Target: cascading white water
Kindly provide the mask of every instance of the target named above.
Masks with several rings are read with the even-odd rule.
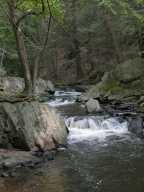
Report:
[[[68,139],[69,143],[74,143],[79,142],[85,140],[91,140],[97,138],[101,140],[105,139],[107,136],[114,135],[120,135],[128,132],[128,123],[125,121],[121,122],[117,119],[119,118],[109,118],[93,116],[91,117],[71,117],[65,120],[66,124],[66,125],[70,131],[69,137]]]
[[[66,125],[70,132],[68,139],[69,144],[70,143],[74,143],[86,140],[90,141],[93,139],[97,138],[101,140],[105,139],[107,136],[114,135],[118,135],[123,134],[128,132],[128,125],[126,121],[120,122],[118,118],[112,118],[101,116],[88,116],[82,117],[76,116],[74,117],[66,118],[65,121]],[[55,99],[48,102],[49,106],[55,107],[72,104],[76,103],[75,102],[77,97],[81,95],[81,93],[73,90],[69,91],[56,91],[54,97],[55,95]]]
[[[54,100],[48,102],[49,106],[54,107],[56,107],[66,105],[75,103],[75,100],[71,100],[65,99],[65,100],[61,98],[58,98]]]
[[[79,92],[77,92],[73,90],[71,91],[56,91],[54,95],[55,97],[55,99],[48,102],[49,106],[54,107],[62,106],[65,105],[74,104],[76,100],[77,97],[81,95],[81,93]]]
[[[81,92],[78,92],[73,90],[71,91],[56,91],[54,96],[58,97],[59,96],[74,96],[72,97],[76,96],[80,96],[81,94]]]

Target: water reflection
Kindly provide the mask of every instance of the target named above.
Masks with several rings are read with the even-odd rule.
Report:
[[[0,184],[0,192],[65,192],[122,192],[143,192],[144,190],[144,143],[140,140],[130,135],[126,135],[125,137],[113,136],[107,138],[104,142],[100,142],[96,140],[91,143],[86,141],[73,144],[69,146],[69,150],[61,153],[56,157],[56,160],[50,162],[49,164],[35,170],[27,171],[29,170],[23,170],[18,177],[14,178],[6,179],[1,179]]]

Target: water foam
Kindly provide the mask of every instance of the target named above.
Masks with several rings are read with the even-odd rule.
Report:
[[[61,98],[57,99],[56,99],[52,101],[48,102],[48,105],[52,107],[56,107],[65,105],[74,104],[75,102],[75,100],[67,100],[69,99],[65,100],[67,99],[64,100]]]
[[[80,96],[81,94],[81,92],[73,91],[55,91],[55,96],[54,94],[55,97],[62,96],[74,96],[72,97],[76,96]]]
[[[77,97],[81,95],[81,93],[79,92],[77,92],[73,90],[71,91],[56,91],[54,95],[55,97],[55,99],[48,102],[49,106],[54,107],[56,107],[66,105],[74,104],[76,100]]]
[[[121,122],[116,118],[109,118],[105,119],[104,117],[86,117],[78,119],[77,117],[72,117],[65,120],[66,124],[70,132],[68,139],[68,142],[71,143],[75,143],[80,142],[84,140],[88,140],[88,141],[96,138],[100,140],[104,140],[107,137],[113,135],[119,135],[124,134],[128,132],[128,123],[125,121]]]

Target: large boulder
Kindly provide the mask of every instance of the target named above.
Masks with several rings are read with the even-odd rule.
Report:
[[[92,99],[91,99],[87,101],[86,104],[86,108],[89,113],[97,112],[101,112],[102,110],[98,100]]]
[[[20,102],[15,104],[11,104],[7,102],[3,103],[0,104],[0,147],[3,148],[15,148],[25,150],[31,150],[35,148],[36,147],[42,150],[49,150],[54,148],[58,146],[58,144],[64,144],[66,139],[67,133],[67,132],[64,121],[61,117],[56,111],[57,110],[49,108],[47,104],[39,104],[41,103],[34,101],[36,102]]]
[[[92,86],[85,95],[85,97],[99,99],[97,98],[105,97],[110,95],[114,92],[118,92],[121,91],[121,87],[119,82],[115,79],[112,72],[106,72],[102,78],[100,82],[95,85]]]
[[[139,59],[141,58],[136,58],[136,59],[125,61],[125,62],[118,65],[113,69],[110,71],[105,73],[100,82],[90,88],[85,95],[86,97],[91,98],[96,98],[94,99],[106,97],[107,98],[110,100],[114,100],[116,99],[121,100],[124,98],[131,96],[139,95],[143,94],[144,84],[144,76],[143,78],[144,69],[143,64],[144,66],[143,60]]]
[[[116,68],[114,70],[114,74],[115,76],[120,82],[125,83],[129,83],[134,81],[138,79],[142,76],[143,76],[144,68],[144,64],[141,58],[136,58],[134,59],[130,59],[116,66]]]
[[[24,83],[24,79],[19,77],[14,77],[7,76],[3,77],[0,77],[0,89],[1,91],[5,91],[6,93],[10,93],[10,94],[23,91],[25,85]],[[55,88],[52,82],[48,80],[38,79],[36,82],[36,93],[38,94],[42,93],[46,91],[50,92],[54,92],[55,90]]]

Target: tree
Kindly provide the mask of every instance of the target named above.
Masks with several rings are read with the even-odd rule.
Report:
[[[20,1],[14,0],[6,0],[7,15],[9,20],[12,27],[12,31],[13,31],[16,42],[16,45],[19,58],[21,65],[23,68],[24,73],[25,87],[24,92],[29,95],[35,93],[35,84],[38,74],[38,70],[40,61],[43,56],[43,54],[48,42],[48,38],[50,30],[51,24],[52,19],[56,19],[61,20],[63,16],[62,6],[61,5],[59,0],[18,0]],[[27,49],[27,47],[24,34],[24,26],[26,19],[31,16],[34,19],[39,18],[44,19],[48,17],[47,27],[47,31],[45,35],[45,38],[42,44],[42,47],[40,47],[34,62],[33,68],[32,70],[30,69],[29,56]]]

